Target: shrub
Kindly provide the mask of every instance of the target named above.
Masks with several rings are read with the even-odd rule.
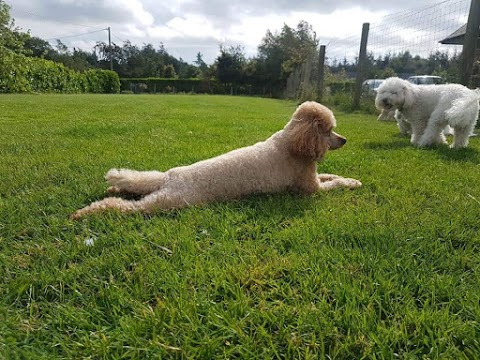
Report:
[[[180,92],[187,93],[211,93],[213,88],[217,88],[214,80],[192,79],[177,79],[155,78],[122,78],[120,81],[122,90],[129,90],[135,92],[164,93],[176,93]]]
[[[96,69],[83,72],[77,72],[66,67],[62,64],[40,58],[26,57],[23,55],[14,53],[3,47],[0,51],[0,93],[43,92],[76,93],[84,92],[105,93],[118,93],[120,90],[120,81],[118,76],[114,71]]]

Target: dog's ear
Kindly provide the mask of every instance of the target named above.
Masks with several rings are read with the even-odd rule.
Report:
[[[328,149],[328,144],[325,138],[320,135],[326,132],[325,125],[329,121],[325,119],[326,114],[319,104],[307,104],[303,103],[295,112],[291,121],[291,127],[289,130],[289,134],[290,152],[298,156],[320,160]]]
[[[294,127],[291,132],[289,137],[290,143],[290,150],[294,155],[315,159],[320,156],[320,144],[321,140],[319,132],[314,123],[310,123],[303,121],[299,121]]]

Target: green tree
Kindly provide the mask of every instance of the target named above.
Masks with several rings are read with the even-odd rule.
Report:
[[[299,66],[305,63],[307,59],[315,55],[318,43],[315,33],[310,24],[302,20],[294,29],[285,24],[279,33],[272,33],[269,29],[258,48],[257,70],[261,72],[266,85],[270,88],[271,92],[278,93],[283,89],[290,74]]]
[[[200,52],[198,52],[196,56],[196,61],[195,59],[194,64],[198,67],[200,78],[207,78],[208,74],[208,65],[204,62],[203,58],[203,54]]]
[[[7,49],[12,51],[16,53],[21,53],[23,50],[25,41],[28,35],[19,31],[21,30],[15,26],[14,20],[11,19],[10,14],[10,6],[2,0],[0,0],[0,48],[3,48],[4,52]]]
[[[54,56],[55,51],[52,47],[47,41],[37,37],[29,37],[25,42],[24,46],[26,51],[26,54],[35,57],[50,59]]]
[[[230,85],[231,93],[233,94],[235,87],[241,84],[244,80],[243,67],[246,61],[243,52],[243,48],[240,46],[225,48],[224,46],[220,46],[220,54],[217,58],[215,63],[216,67],[216,75],[219,81],[225,85]]]
[[[171,79],[177,78],[177,74],[176,74],[174,66],[171,64],[167,64],[169,65],[165,65],[163,69],[163,77],[166,78],[173,78]]]

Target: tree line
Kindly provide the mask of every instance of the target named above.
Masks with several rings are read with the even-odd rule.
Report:
[[[231,88],[232,93],[240,93],[247,88],[255,94],[278,97],[282,96],[288,79],[297,68],[308,61],[317,67],[319,41],[311,25],[305,21],[300,21],[295,28],[285,25],[278,31],[267,31],[257,48],[257,54],[247,59],[242,46],[220,46],[218,55],[213,64],[205,64],[203,56],[199,51],[194,62],[190,64],[169,54],[162,43],[156,47],[152,44],[136,45],[127,40],[122,44],[98,42],[91,50],[70,49],[58,39],[54,47],[47,41],[15,27],[14,20],[10,19],[8,6],[4,0],[0,0],[0,46],[29,57],[37,57],[63,64],[67,67],[79,71],[91,69],[110,69],[111,63],[115,72],[122,78],[146,78],[189,79],[193,78],[215,80]],[[457,81],[459,76],[459,54],[436,52],[425,58],[413,55],[407,51],[396,54],[388,54],[376,57],[372,54],[368,54],[367,78],[383,78],[396,75],[431,74],[439,75],[452,82]],[[326,83],[351,79],[356,75],[357,59],[328,59],[325,67]]]

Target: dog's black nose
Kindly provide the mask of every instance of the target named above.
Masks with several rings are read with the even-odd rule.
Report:
[[[390,104],[389,103],[388,99],[383,99],[382,102],[386,105]]]
[[[345,138],[341,139],[342,146],[348,141],[346,140],[348,139]]]

